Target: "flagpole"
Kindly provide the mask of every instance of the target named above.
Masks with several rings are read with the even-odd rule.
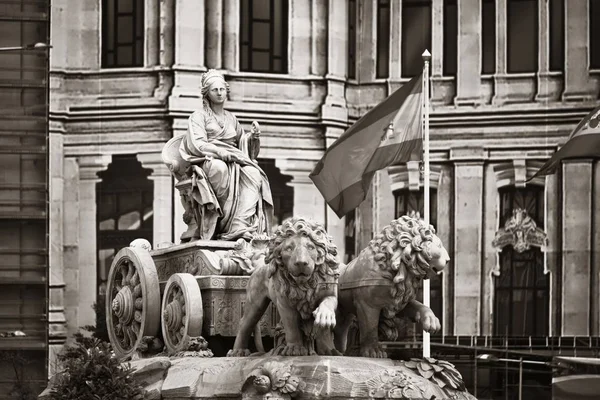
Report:
[[[430,176],[429,153],[429,108],[430,104],[429,95],[429,65],[431,58],[431,53],[426,49],[422,56],[424,62],[423,77],[423,109],[424,127],[423,154],[424,172],[423,176],[424,184],[424,220],[426,224],[430,224]],[[423,279],[423,305],[430,308],[430,279]],[[423,357],[430,357],[430,336],[428,332],[423,331]]]

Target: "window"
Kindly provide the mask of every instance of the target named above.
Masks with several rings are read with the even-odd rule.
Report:
[[[402,5],[402,77],[414,77],[421,73],[423,66],[422,54],[427,48],[431,53],[431,15],[432,9],[431,4],[431,0],[403,0]]]
[[[589,5],[589,12],[590,16],[588,24],[589,24],[590,36],[589,34],[590,44],[590,69],[600,69],[600,4],[600,0],[590,0]]]
[[[549,7],[550,20],[549,35],[550,44],[549,49],[550,66],[549,67],[551,71],[562,71],[564,67],[564,39],[565,41],[564,32],[564,26],[565,22],[564,17],[564,0],[550,0]]]
[[[508,0],[507,9],[507,68],[509,73],[514,73],[537,72],[538,68],[538,11],[537,0]]]
[[[280,0],[241,0],[241,35],[240,39],[241,55],[241,70],[251,72],[278,73],[287,73],[288,19],[288,1]]]
[[[515,250],[512,246],[508,245],[502,249],[500,257],[500,276],[495,279],[494,312],[494,330],[496,335],[503,336],[543,336],[548,334],[549,292],[549,279],[543,272],[543,255],[539,248],[533,247],[520,253]],[[504,225],[511,216],[514,209],[519,208],[526,210],[529,216],[536,222],[537,226],[543,229],[544,192],[543,187],[532,186],[524,189],[517,189],[513,187],[506,188],[500,191],[500,197],[501,217],[500,226]]]
[[[483,35],[482,40],[482,74],[494,74],[496,70],[496,59],[495,61],[496,53],[496,17],[495,0],[482,0],[482,31]]]
[[[347,52],[348,59],[347,66],[347,79],[356,79],[356,57],[357,41],[358,37],[357,33],[358,21],[357,8],[357,4],[356,0],[349,0],[348,5],[348,34],[347,43],[348,47]]]
[[[143,66],[144,62],[144,0],[102,0],[102,67],[106,68],[121,67],[136,67]]]
[[[422,218],[424,214],[424,189],[422,188],[418,191],[411,191],[407,189],[394,192],[395,200],[395,219],[414,211],[420,213]],[[443,324],[443,293],[442,291],[443,281],[441,276],[436,276],[430,280],[430,308]],[[430,222],[434,227],[437,226],[437,189],[430,189]],[[422,287],[420,287],[417,295],[417,299],[422,302],[423,296]]]
[[[443,24],[444,22],[443,57],[443,76],[455,76],[457,69],[457,48],[458,34],[457,5],[456,0],[445,0],[444,5],[444,17]]]
[[[97,278],[97,304],[104,304],[105,293],[109,270],[113,259],[117,252],[131,243],[134,239],[143,238],[152,243],[153,237],[153,182],[148,179],[150,171],[144,169],[134,156],[113,156],[113,160],[108,169],[98,174],[102,180],[97,186],[97,249],[98,253]],[[102,317],[101,312],[98,317]]]
[[[390,0],[378,0],[377,15],[377,37],[376,78],[389,78],[389,66],[390,44]]]

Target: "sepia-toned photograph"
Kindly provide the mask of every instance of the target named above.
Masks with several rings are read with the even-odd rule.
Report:
[[[446,400],[600,400],[600,0],[0,0],[0,400],[365,400],[369,399]]]

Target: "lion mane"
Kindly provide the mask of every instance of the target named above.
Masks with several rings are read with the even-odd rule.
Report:
[[[265,263],[269,265],[269,276],[278,279],[284,290],[286,296],[297,309],[304,320],[310,319],[316,306],[317,298],[316,294],[327,285],[334,284],[339,275],[338,270],[337,248],[332,239],[321,225],[300,217],[296,217],[285,220],[277,229],[269,242]],[[281,248],[286,239],[297,235],[303,235],[311,239],[317,250],[317,257],[313,274],[308,281],[302,284],[295,281],[291,276],[287,267],[283,263],[281,255]]]
[[[374,260],[381,269],[391,273],[393,277],[394,287],[392,291],[393,301],[393,309],[388,310],[394,313],[416,297],[420,282],[427,274],[432,256],[429,251],[429,246],[424,245],[434,240],[435,232],[434,226],[426,224],[422,219],[409,216],[403,216],[393,221],[370,241],[369,247],[374,255]]]

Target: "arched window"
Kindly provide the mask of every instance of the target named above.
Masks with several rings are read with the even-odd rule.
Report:
[[[548,334],[549,302],[549,278],[544,274],[543,255],[539,247],[532,246],[528,249],[524,249],[517,246],[506,245],[502,249],[500,256],[500,275],[495,279],[494,290],[494,334],[502,336],[543,336]],[[527,216],[531,218],[540,229],[544,229],[544,188],[540,186],[529,186],[525,188],[517,188],[511,186],[500,189],[500,227],[504,227],[511,218],[516,225],[522,223],[514,218],[514,210],[518,209],[525,210]]]
[[[153,182],[148,179],[151,171],[143,168],[134,155],[121,156],[114,156],[112,161],[107,170],[98,174],[102,180],[97,186],[97,245],[98,257],[97,294],[100,302],[105,293],[106,283],[110,266],[115,255],[120,249],[128,246],[134,239],[141,238],[146,239],[152,243],[153,237]]]
[[[395,202],[395,219],[414,211],[420,213],[422,218],[424,214],[424,190],[422,187],[417,191],[406,189],[399,190],[394,192]],[[441,276],[437,276],[430,280],[430,307],[434,313],[440,320],[443,324],[443,281]],[[434,227],[437,226],[437,189],[430,188],[430,222]],[[418,290],[417,299],[422,302],[423,296],[422,289]]]

